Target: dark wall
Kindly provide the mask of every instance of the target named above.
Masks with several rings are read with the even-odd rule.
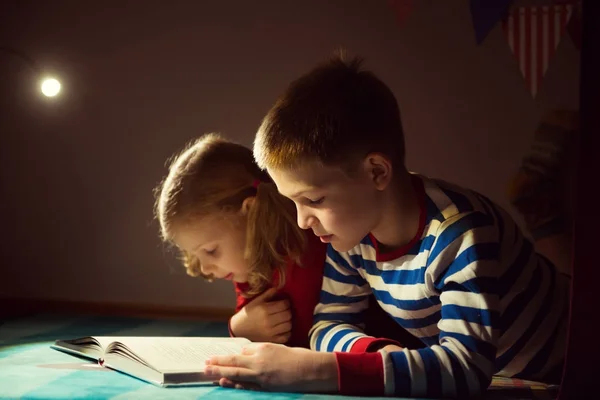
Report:
[[[420,0],[403,26],[399,26],[386,1],[335,0],[294,2],[277,0],[247,1],[10,1],[0,2],[0,44],[21,48],[64,81],[63,97],[42,99],[31,86],[31,74],[20,61],[0,54],[1,119],[0,134],[2,221],[0,295],[92,301],[106,301],[183,306],[230,307],[234,300],[229,283],[208,284],[189,278],[159,242],[152,214],[152,189],[165,173],[164,161],[188,140],[206,131],[219,131],[249,146],[262,116],[287,83],[341,46],[368,59],[366,66],[374,70],[392,87],[399,101],[405,125],[409,168],[477,189],[508,207],[503,193],[506,180],[515,169],[542,114],[556,106],[578,107],[578,52],[565,34],[536,99],[531,98],[499,24],[481,46],[476,46],[467,1]]]

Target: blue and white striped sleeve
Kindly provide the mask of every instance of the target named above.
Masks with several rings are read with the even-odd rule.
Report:
[[[329,245],[327,251],[326,261],[319,304],[315,308],[313,327],[309,333],[311,349],[321,351],[337,351],[346,352],[361,338],[368,337],[364,333],[364,312],[368,306],[368,297],[371,293],[370,287],[352,265],[350,257],[346,254],[340,254]]]
[[[465,398],[482,393],[489,385],[493,373],[500,325],[499,308],[500,274],[499,251],[500,247],[497,228],[489,216],[479,213],[470,213],[445,221],[441,226],[427,262],[427,273],[431,278],[436,291],[440,294],[441,310],[438,326],[441,331],[439,335],[439,344],[427,348],[387,353],[383,352],[385,393],[399,396],[432,397],[452,397]]]

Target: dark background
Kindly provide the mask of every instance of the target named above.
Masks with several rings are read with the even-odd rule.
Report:
[[[481,46],[476,45],[467,1],[419,0],[404,24],[399,25],[387,1],[364,0],[158,1],[4,1],[0,2],[0,46],[16,47],[33,57],[44,70],[64,82],[61,97],[45,99],[36,92],[35,77],[19,59],[0,53],[0,193],[2,218],[0,296],[178,307],[232,308],[234,296],[229,283],[208,284],[189,278],[161,243],[152,213],[154,187],[166,172],[165,161],[187,141],[203,132],[218,131],[249,146],[261,118],[286,84],[343,45],[352,54],[366,56],[367,65],[390,85],[400,102],[407,138],[409,168],[477,189],[509,209],[503,188],[519,162],[542,115],[554,107],[578,108],[579,56],[568,35],[564,35],[536,98],[531,97],[499,23]],[[514,5],[529,4],[533,1],[514,1]]]

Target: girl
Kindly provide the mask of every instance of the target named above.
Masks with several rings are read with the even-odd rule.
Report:
[[[314,307],[318,304],[323,272],[326,246],[310,231],[301,231],[296,222],[296,210],[293,202],[280,195],[268,175],[255,164],[251,150],[243,146],[226,140],[215,134],[208,134],[195,141],[173,160],[166,178],[157,190],[156,213],[160,226],[162,239],[175,245],[179,250],[188,274],[194,277],[201,276],[209,280],[226,279],[233,281],[237,298],[236,311],[228,323],[231,336],[242,336],[254,341],[281,343],[296,347],[308,347],[308,333],[312,325]],[[388,337],[393,336],[406,343],[412,339],[391,320],[375,302],[371,302],[368,324],[373,334],[381,332]]]

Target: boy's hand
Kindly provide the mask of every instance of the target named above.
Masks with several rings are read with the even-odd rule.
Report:
[[[230,324],[231,330],[235,336],[247,338],[252,341],[259,342],[285,343],[289,340],[291,333],[291,311],[289,301],[287,300],[270,301],[273,296],[277,293],[277,289],[272,288],[267,290],[255,298],[231,318]]]
[[[403,349],[402,347],[395,345],[391,344],[383,347],[381,350],[388,352],[395,352],[402,351]]]
[[[245,347],[240,355],[213,356],[206,363],[205,374],[214,381],[218,381],[221,386],[242,389],[261,389],[271,391],[281,391],[311,393],[309,392],[329,393],[338,391],[338,374],[336,357],[334,353],[326,352],[317,352],[301,348],[293,348],[271,343],[254,343]]]
[[[382,350],[388,352],[393,352],[402,351],[403,349],[404,348],[396,344],[390,343],[389,342],[393,340],[387,340],[383,339],[386,340],[378,343],[373,343],[369,346],[367,351],[370,352],[377,352]]]

